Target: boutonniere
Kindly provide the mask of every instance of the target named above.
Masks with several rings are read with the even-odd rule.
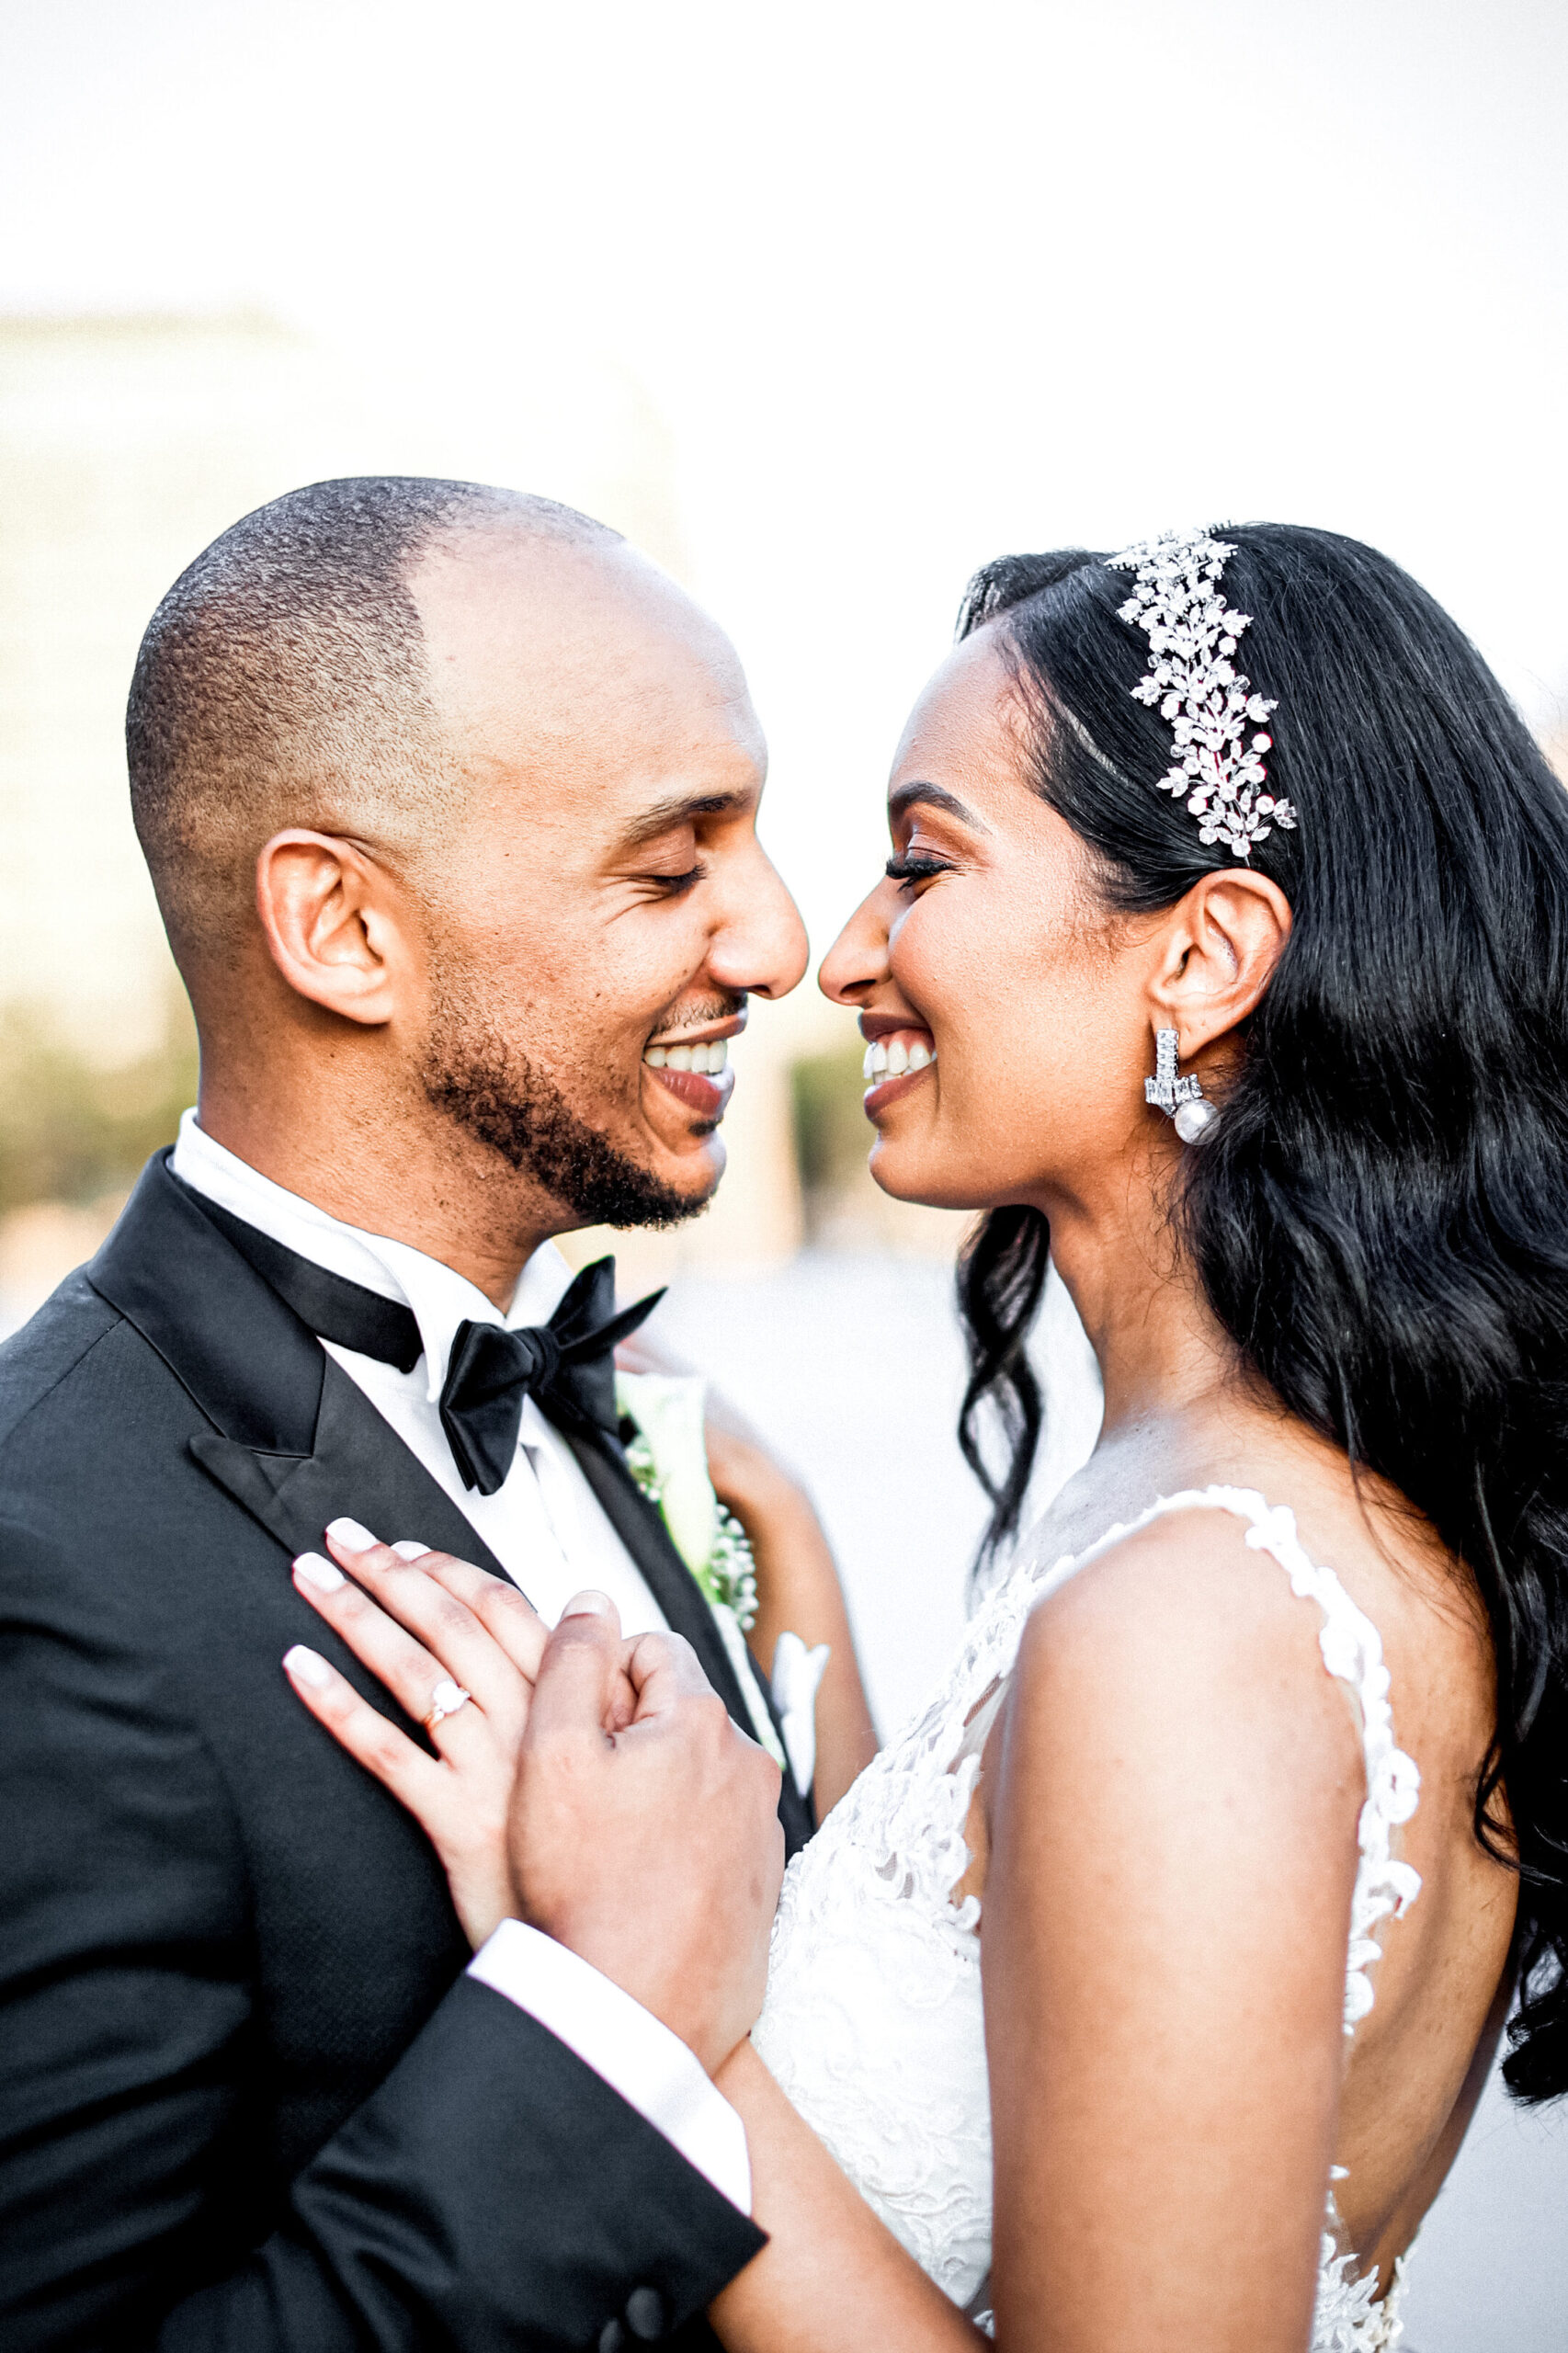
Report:
[[[618,1371],[616,1375],[617,1409],[632,1429],[625,1449],[627,1464],[638,1486],[660,1512],[671,1538],[705,1597],[739,1681],[757,1740],[784,1769],[788,1761],[762,1694],[744,1636],[756,1620],[757,1604],[754,1554],[743,1526],[719,1501],[709,1475],[704,1423],[705,1381],[699,1377]]]

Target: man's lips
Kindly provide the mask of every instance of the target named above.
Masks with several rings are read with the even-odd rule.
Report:
[[[652,1040],[643,1053],[643,1067],[672,1094],[707,1122],[722,1120],[733,1089],[734,1073],[728,1063],[728,1041],[744,1030],[747,1014],[744,1007],[733,1015],[698,1029],[674,1033],[664,1040]]]
[[[712,1077],[687,1071],[645,1065],[649,1077],[656,1084],[666,1088],[687,1106],[706,1120],[722,1120],[733,1090],[735,1075],[733,1066]]]

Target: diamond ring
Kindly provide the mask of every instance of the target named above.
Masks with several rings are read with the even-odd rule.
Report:
[[[472,1695],[450,1678],[444,1678],[432,1689],[430,1709],[423,1720],[426,1730],[431,1731],[443,1721],[456,1713],[470,1701]]]

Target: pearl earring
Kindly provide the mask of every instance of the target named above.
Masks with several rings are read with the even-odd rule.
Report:
[[[1177,1076],[1178,1032],[1168,1028],[1156,1030],[1156,1073],[1145,1080],[1145,1101],[1170,1115],[1178,1136],[1186,1144],[1196,1144],[1210,1133],[1220,1114],[1215,1105],[1204,1097],[1201,1084],[1196,1075]]]

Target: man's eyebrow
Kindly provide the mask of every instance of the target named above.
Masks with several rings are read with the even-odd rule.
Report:
[[[738,790],[725,793],[677,796],[653,805],[630,822],[621,838],[623,847],[636,847],[682,825],[700,818],[743,813],[752,806],[755,797],[751,792]]]
[[[922,803],[942,810],[981,834],[989,832],[989,828],[953,793],[932,782],[914,780],[896,789],[889,797],[888,811],[890,824],[896,824],[914,806]]]

